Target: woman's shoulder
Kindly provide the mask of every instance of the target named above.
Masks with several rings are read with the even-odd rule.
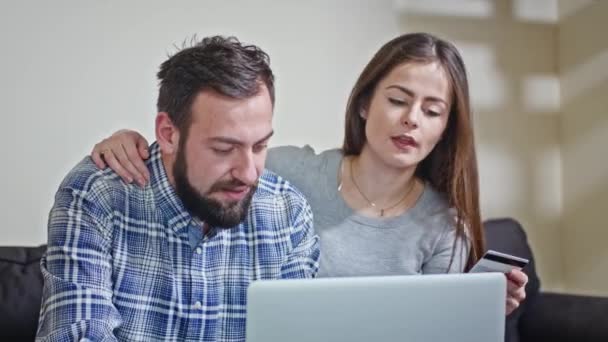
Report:
[[[447,195],[438,191],[433,185],[428,182],[424,182],[424,188],[423,193],[419,203],[421,208],[425,213],[425,214],[430,216],[437,215],[448,215],[453,212],[448,200]]]
[[[424,185],[425,187],[422,196],[416,206],[417,217],[421,220],[425,222],[425,226],[434,230],[438,233],[444,233],[446,229],[450,230],[455,228],[456,218],[456,210],[449,203],[447,196],[436,189],[430,183],[426,182]]]
[[[330,162],[341,158],[341,153],[339,149],[331,149],[317,153],[309,144],[302,147],[292,146],[280,146],[269,149],[266,161],[266,168],[282,176],[286,176],[294,171],[313,170]]]
[[[424,223],[424,228],[427,236],[432,242],[432,249],[429,254],[436,258],[439,253],[440,256],[434,260],[434,264],[427,264],[425,267],[425,273],[442,273],[451,265],[449,270],[461,272],[465,267],[470,245],[467,238],[460,236],[457,230],[457,211],[450,203],[447,195],[439,191],[427,182],[425,185],[424,202],[423,200],[419,215]],[[454,252],[454,263],[450,264],[452,253]],[[438,262],[442,260],[447,260],[447,263]]]
[[[274,172],[273,167],[277,166],[281,167],[282,164],[301,163],[305,163],[319,161],[330,158],[342,157],[340,149],[330,149],[317,153],[313,147],[309,145],[306,145],[301,147],[290,145],[286,145],[284,146],[279,146],[271,148],[268,151],[266,167]]]
[[[340,149],[334,149],[326,150],[318,153],[309,145],[301,147],[291,146],[280,146],[269,149],[266,162],[266,168],[282,177],[293,184],[307,195],[312,189],[328,182],[326,178],[331,176],[335,177],[339,163],[342,157]]]

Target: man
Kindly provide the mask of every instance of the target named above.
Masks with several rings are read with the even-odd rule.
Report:
[[[47,255],[42,260],[44,288],[38,339],[43,340],[206,341],[243,341],[245,337],[246,290],[251,281],[258,279],[289,278],[308,278],[316,275],[319,255],[318,238],[313,232],[311,210],[304,197],[287,182],[264,168],[267,142],[272,135],[272,116],[274,101],[273,76],[266,53],[254,46],[245,46],[233,38],[211,37],[177,53],[162,64],[158,76],[160,82],[155,131],[157,141],[150,147],[150,157],[146,165],[152,177],[144,188],[124,183],[112,170],[99,171],[88,157],[71,171],[60,186],[49,218]]]

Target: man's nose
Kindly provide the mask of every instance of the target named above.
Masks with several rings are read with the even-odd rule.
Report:
[[[252,151],[243,151],[240,156],[238,162],[236,166],[233,170],[233,177],[244,183],[248,185],[253,185],[257,180],[258,176],[258,172]]]

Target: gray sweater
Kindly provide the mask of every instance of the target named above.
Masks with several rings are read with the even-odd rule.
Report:
[[[325,277],[428,274],[433,273],[460,272],[464,269],[470,245],[461,239],[455,241],[455,217],[443,197],[426,184],[422,194],[414,206],[400,216],[388,218],[372,218],[357,214],[345,203],[337,189],[339,168],[342,157],[341,151],[336,149],[325,151],[317,155],[310,146],[302,147],[285,146],[269,149],[266,167],[288,180],[304,194],[311,205],[314,217],[314,226],[321,239],[321,256],[318,277]],[[456,246],[454,257],[450,269],[448,270],[455,242]]]

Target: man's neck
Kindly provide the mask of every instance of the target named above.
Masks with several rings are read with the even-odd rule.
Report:
[[[174,189],[176,185],[174,176],[173,171],[173,167],[175,163],[175,156],[170,154],[167,154],[161,151],[160,156],[165,173],[167,176],[169,182]]]

